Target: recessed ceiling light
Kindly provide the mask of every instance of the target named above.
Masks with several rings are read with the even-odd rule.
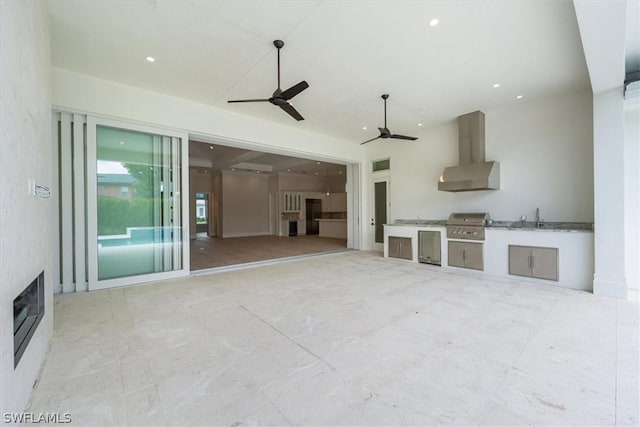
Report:
[[[500,84],[498,83],[496,83],[492,85],[494,86],[492,87],[496,88],[500,87]]]
[[[523,95],[519,95],[515,98],[518,99],[522,99],[523,97]]]
[[[120,145],[124,145],[126,143],[124,141],[120,141],[119,143]]]
[[[363,126],[362,129],[363,130],[367,130],[367,126]]]
[[[436,18],[429,20],[429,25],[433,27],[433,26],[437,26],[439,24],[439,20]]]
[[[417,124],[420,128],[421,127],[423,126],[423,123],[421,122]]]
[[[212,150],[215,148],[212,146],[208,147]]]
[[[151,63],[155,62],[155,58],[150,56],[147,56],[146,59],[149,62],[153,62]]]

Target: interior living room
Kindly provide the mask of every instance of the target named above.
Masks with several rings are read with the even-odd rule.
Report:
[[[346,167],[342,165],[202,142],[189,141],[191,271],[343,250],[347,248],[347,216]]]
[[[0,299],[0,412],[6,425],[52,422],[81,426],[402,425],[640,425],[639,279],[640,267],[640,6],[637,1],[286,1],[102,1],[34,0],[0,2]],[[258,253],[251,251],[258,241],[268,241]]]

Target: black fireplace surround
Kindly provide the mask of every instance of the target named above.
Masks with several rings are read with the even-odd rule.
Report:
[[[14,333],[14,368],[16,367],[36,330],[45,313],[44,294],[44,270],[26,287],[20,295],[14,299],[13,303],[14,325],[13,329]]]

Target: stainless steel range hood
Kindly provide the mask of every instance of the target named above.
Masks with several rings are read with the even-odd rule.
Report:
[[[495,161],[485,162],[485,115],[480,111],[475,111],[458,117],[459,133],[459,166],[447,167],[442,174],[438,183],[438,190],[454,192],[468,191],[491,190],[499,189],[500,183],[499,163]]]

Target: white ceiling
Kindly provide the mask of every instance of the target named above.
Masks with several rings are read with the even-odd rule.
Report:
[[[276,172],[323,176],[346,176],[346,166],[313,160],[256,151],[252,150],[194,141],[190,141],[189,146],[190,165],[195,167],[210,168],[217,170],[230,170],[234,167],[238,170],[262,171],[262,173]]]
[[[395,133],[419,136],[418,121],[426,126],[451,120],[457,116],[477,109],[488,110],[553,94],[590,87],[573,5],[570,1],[155,1],[73,1],[51,0],[50,5],[52,33],[52,62],[53,66],[145,88],[344,139],[357,143],[375,136],[384,119],[380,94],[389,92],[388,127]],[[281,53],[283,89],[305,79],[311,86],[292,101],[306,120],[299,123],[271,104],[226,104],[228,99],[269,97],[276,86],[276,51],[272,44],[274,38],[286,41]],[[439,18],[439,26],[428,26],[431,18]],[[147,55],[157,58],[155,63],[146,62]]]

